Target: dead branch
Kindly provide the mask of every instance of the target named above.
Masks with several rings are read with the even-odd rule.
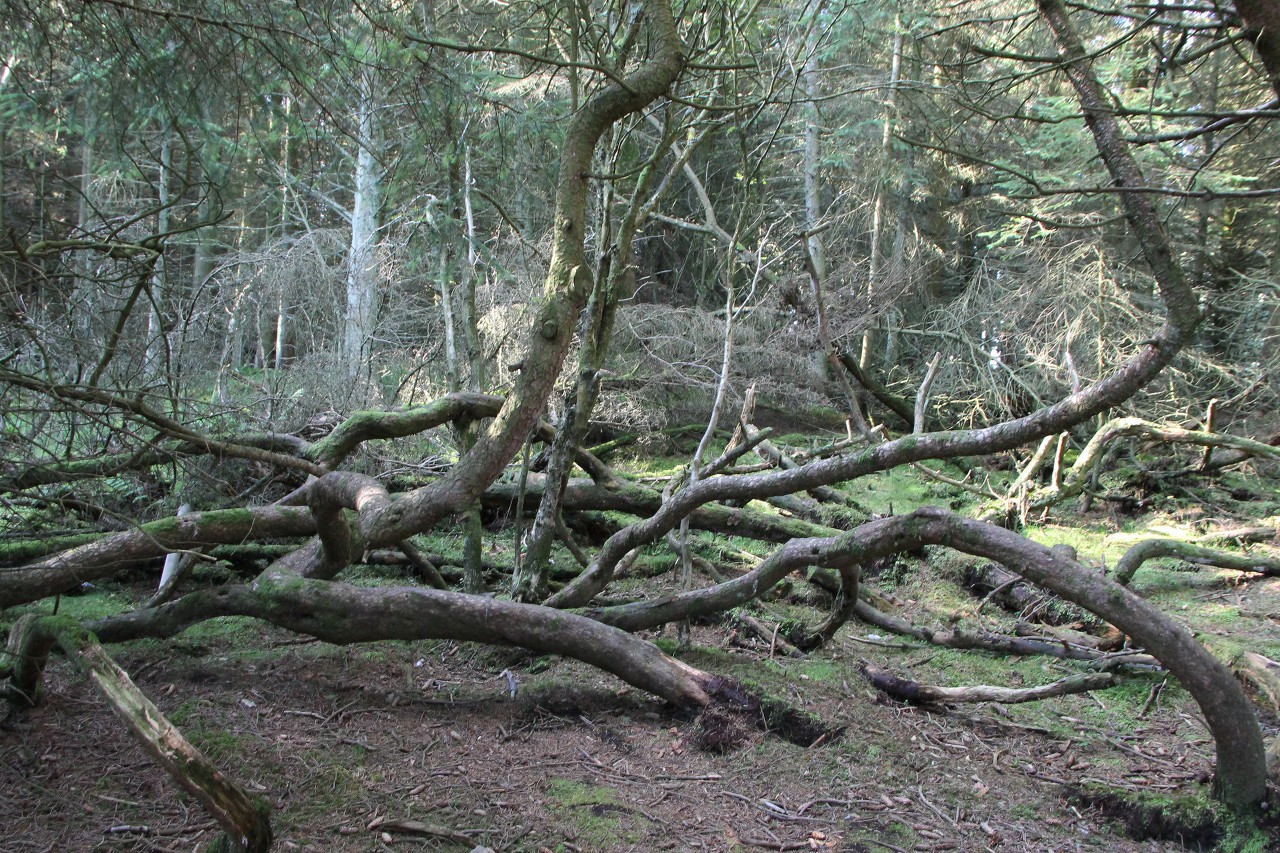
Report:
[[[1094,434],[1064,478],[1060,487],[1051,488],[1031,503],[1030,509],[1044,509],[1081,493],[1087,483],[1090,472],[1099,462],[1107,446],[1116,439],[1128,436],[1140,436],[1172,443],[1182,443],[1209,448],[1225,447],[1243,451],[1255,456],[1280,459],[1280,448],[1244,438],[1225,434],[1190,430],[1157,424],[1134,416],[1110,420]]]
[[[926,684],[902,678],[864,660],[860,669],[865,678],[877,689],[894,698],[914,704],[995,702],[1003,704],[1016,704],[1113,687],[1118,682],[1112,673],[1096,673],[1075,675],[1044,685],[1026,688],[1015,688],[981,685],[961,687],[949,687]]]
[[[249,797],[189,743],[105,651],[94,636],[68,616],[21,616],[10,632],[7,650],[17,662],[13,672],[11,695],[34,705],[39,694],[43,670],[51,649],[59,646],[86,676],[143,747],[184,789],[196,798],[225,831],[229,850],[263,853],[271,847],[272,833],[266,805]]]
[[[1280,559],[1258,555],[1236,554],[1182,541],[1151,539],[1142,541],[1130,547],[1116,564],[1114,575],[1116,582],[1123,585],[1130,583],[1136,571],[1144,563],[1150,560],[1165,557],[1176,557],[1191,563],[1246,572],[1252,572],[1270,576],[1280,576]]]

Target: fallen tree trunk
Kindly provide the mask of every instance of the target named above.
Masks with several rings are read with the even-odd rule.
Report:
[[[251,798],[223,774],[179,732],[112,659],[93,635],[67,616],[35,616],[30,614],[21,616],[10,632],[7,651],[15,659],[11,695],[33,705],[40,693],[43,670],[51,649],[59,646],[89,680],[146,751],[205,808],[226,833],[224,849],[256,853],[269,850],[273,839],[266,804]]]
[[[102,619],[89,626],[105,643],[148,637],[168,637],[210,617],[232,615],[251,616],[289,630],[337,644],[390,640],[452,639],[513,646],[571,657],[612,673],[628,683],[683,707],[700,707],[709,701],[703,687],[711,676],[666,655],[652,644],[623,631],[579,615],[533,605],[419,587],[369,588],[301,577],[288,572],[268,571],[250,585],[232,585],[194,592],[161,607]]]
[[[126,566],[137,561],[160,557],[173,550],[224,544],[237,544],[251,538],[310,536],[317,532],[313,514],[305,508],[267,506],[254,508],[195,513],[179,518],[167,518],[143,525],[134,530],[105,537],[21,568],[0,570],[0,608],[33,601],[71,589],[82,583],[117,574]]]
[[[728,609],[758,595],[789,573],[810,566],[837,567],[847,562],[861,563],[893,553],[917,549],[925,545],[941,545],[1015,567],[1024,578],[1095,614],[1134,639],[1177,677],[1200,706],[1218,749],[1218,793],[1228,804],[1257,804],[1265,793],[1267,776],[1261,731],[1250,704],[1232,673],[1186,630],[1148,602],[1069,557],[1002,528],[968,519],[939,508],[923,508],[907,515],[876,520],[835,538],[794,540],[782,546],[747,575],[704,589],[653,601],[589,611],[593,618],[634,629]],[[858,615],[874,610],[859,602]],[[962,642],[965,638],[957,631],[951,642]],[[934,641],[933,631],[920,638]],[[1030,638],[1011,638],[1027,644]],[[1096,649],[1081,652],[1097,656]]]
[[[860,669],[865,678],[877,689],[891,697],[915,704],[996,702],[1003,704],[1016,704],[1113,687],[1118,682],[1112,673],[1096,673],[1075,675],[1044,685],[1027,688],[1015,688],[981,685],[962,687],[949,687],[925,684],[902,678],[864,661]]]

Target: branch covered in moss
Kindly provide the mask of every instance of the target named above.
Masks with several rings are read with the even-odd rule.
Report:
[[[1176,557],[1193,563],[1246,572],[1252,572],[1270,576],[1280,576],[1280,559],[1258,555],[1236,554],[1181,541],[1151,539],[1142,541],[1130,547],[1116,564],[1113,578],[1120,584],[1127,585],[1141,565],[1150,560],[1165,557]]]

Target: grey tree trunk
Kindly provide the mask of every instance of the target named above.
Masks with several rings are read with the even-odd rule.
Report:
[[[867,292],[868,302],[872,304],[880,287],[885,264],[881,246],[884,227],[886,188],[881,180],[875,190],[870,241]],[[895,30],[884,118],[882,129],[881,150],[883,166],[887,166],[890,151],[897,87],[899,83],[903,41],[901,17],[900,12],[895,18]],[[865,371],[869,369],[877,344],[875,330],[870,326],[864,330],[858,364]],[[895,250],[902,244],[895,242]]]
[[[357,110],[357,144],[355,182],[351,215],[351,233],[346,294],[346,306],[341,354],[342,363],[347,376],[354,379],[367,370],[379,307],[379,260],[378,253],[381,170],[376,153],[377,140],[376,113],[379,105],[376,90],[376,75],[372,69],[366,68],[361,72]]]
[[[170,356],[170,344],[165,320],[163,315],[167,298],[167,270],[165,254],[161,253],[154,263],[150,288],[150,307],[145,362],[146,372],[151,376],[160,376],[165,370]],[[167,128],[161,143],[157,193],[158,210],[155,227],[158,234],[167,233],[170,226],[171,186],[173,166],[172,137]]]

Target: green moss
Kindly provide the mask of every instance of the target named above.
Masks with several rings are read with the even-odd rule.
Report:
[[[546,791],[548,809],[557,819],[557,823],[565,832],[570,842],[580,849],[613,849],[620,843],[637,844],[643,841],[651,827],[650,822],[636,809],[619,801],[611,789],[564,778],[557,777],[549,780]]]
[[[0,628],[7,631],[19,615],[26,613],[52,614],[56,608],[58,614],[68,616],[79,622],[87,622],[123,613],[136,606],[132,597],[114,584],[107,584],[102,586],[90,585],[85,588],[84,594],[66,595],[48,598],[26,605],[10,608],[4,612],[4,618],[0,620]]]
[[[925,504],[937,502],[931,492],[932,481],[927,480],[908,467],[904,467],[865,476],[844,484],[841,489],[869,511],[881,514],[906,512]]]
[[[567,806],[576,806],[603,803],[614,804],[616,800],[612,791],[601,786],[596,786],[564,778],[557,777],[550,780],[547,790],[547,795],[561,804]]]
[[[1253,834],[1242,825],[1235,834],[1224,831],[1230,811],[1204,794],[1158,794],[1140,791],[1113,789],[1097,783],[1086,783],[1075,788],[1068,797],[1069,802],[1094,808],[1121,825],[1128,836],[1140,841],[1149,839],[1176,840],[1193,849],[1213,849],[1232,852],[1248,850],[1239,842],[1252,839]],[[1266,847],[1257,847],[1259,853]],[[1253,828],[1257,824],[1249,821]]]
[[[848,677],[848,668],[840,663],[828,660],[812,659],[797,664],[796,668],[810,679],[814,681],[823,682],[838,683]]]
[[[245,748],[237,735],[224,729],[205,725],[197,719],[193,724],[186,726],[181,730],[190,743],[216,765],[225,764],[245,753]]]
[[[186,700],[176,708],[171,711],[167,716],[172,724],[180,728],[187,726],[196,725],[205,717],[213,706],[208,700],[196,697]]]
[[[261,623],[251,617],[225,616],[208,619],[188,627],[181,635],[182,641],[189,644],[208,645],[212,644],[225,645],[246,646],[261,640]]]

